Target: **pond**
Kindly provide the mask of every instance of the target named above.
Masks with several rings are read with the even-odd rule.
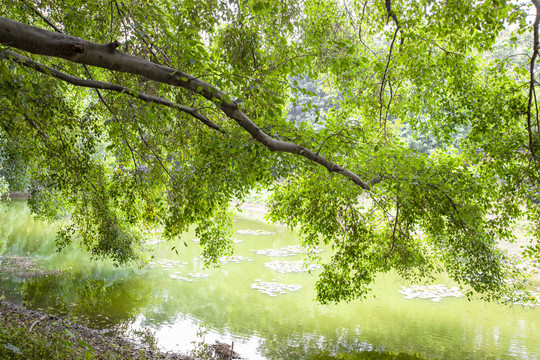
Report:
[[[200,250],[193,234],[187,234],[177,243],[156,244],[154,261],[143,268],[114,268],[110,262],[90,261],[87,254],[73,245],[58,254],[54,243],[55,227],[33,219],[22,202],[8,206],[2,204],[0,220],[0,252],[5,256],[31,257],[41,265],[38,277],[6,271],[5,263],[0,265],[0,291],[8,301],[23,303],[28,307],[67,316],[88,326],[108,332],[137,335],[153,333],[160,347],[166,350],[185,352],[196,348],[201,341],[234,343],[234,349],[247,359],[308,359],[310,354],[325,348],[331,352],[380,349],[421,353],[427,357],[445,359],[540,359],[540,308],[509,307],[455,296],[412,297],[401,287],[411,285],[391,274],[380,275],[374,285],[374,298],[337,305],[321,305],[315,302],[314,286],[319,269],[314,268],[309,272],[298,272],[297,263],[306,257],[295,246],[295,235],[282,226],[266,224],[256,213],[239,214],[235,223],[235,257],[225,260],[221,267],[205,269],[199,256]],[[455,284],[441,276],[434,284],[449,292]]]

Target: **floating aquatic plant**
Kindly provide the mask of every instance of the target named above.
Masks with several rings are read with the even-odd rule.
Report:
[[[515,305],[528,306],[533,307],[540,306],[540,292],[532,291],[516,291],[514,294],[514,299],[511,299],[505,296],[504,300],[511,301]]]
[[[428,299],[435,302],[440,302],[442,298],[449,297],[464,297],[463,293],[456,287],[449,288],[444,285],[437,284],[439,285],[429,285],[425,286],[413,285],[408,287],[404,286],[401,286],[402,290],[398,291],[400,293],[404,295],[406,299],[412,299],[417,298],[424,299]]]
[[[317,264],[310,264],[303,261],[280,261],[276,260],[276,261],[265,263],[264,266],[270,269],[281,273],[306,272],[316,269],[321,268],[321,265]]]
[[[315,248],[305,248],[298,245],[291,246],[286,246],[279,249],[268,249],[250,250],[255,252],[259,255],[263,255],[273,257],[283,257],[292,256],[300,254],[305,254],[309,253],[313,254],[322,252],[323,250],[317,247]]]
[[[237,255],[233,255],[229,256],[223,256],[219,258],[219,262],[222,264],[231,263],[238,263],[241,261],[254,261],[249,257],[248,257]]]
[[[156,262],[151,261],[147,263],[150,269],[151,268],[160,267],[166,270],[173,269],[171,268],[178,267],[183,267],[183,266],[188,264],[188,262],[181,262],[176,260],[172,260],[164,259],[165,260],[160,260]]]
[[[194,280],[186,277],[184,277],[174,274],[172,274],[168,276],[172,277],[171,278],[185,281],[190,282],[191,282]]]
[[[286,294],[287,292],[291,292],[298,291],[303,286],[292,284],[286,284],[275,282],[268,282],[257,279],[251,286],[251,288],[256,290],[264,294],[274,297],[278,294]]]
[[[209,274],[199,273],[188,273],[189,276],[196,278],[204,278],[209,277]]]
[[[237,239],[232,239],[232,242],[235,243],[239,243],[243,242],[243,240]],[[200,238],[193,238],[192,241],[199,244],[200,242]]]
[[[253,235],[257,236],[262,235],[271,235],[275,234],[274,232],[270,232],[263,230],[241,229],[243,230],[237,230],[237,233],[243,235]]]

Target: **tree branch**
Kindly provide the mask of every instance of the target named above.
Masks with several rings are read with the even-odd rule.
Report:
[[[219,106],[222,112],[235,122],[253,137],[257,141],[272,151],[284,152],[302,156],[309,160],[325,167],[329,172],[333,172],[346,177],[366,190],[370,190],[370,185],[356,174],[345,168],[328,160],[315,152],[293,143],[277,140],[262,131],[240,108],[236,102],[229,96],[213,86],[189,74],[176,69],[160,65],[138,57],[124,53],[106,44],[99,44],[72,36],[56,33],[24,24],[6,18],[0,17],[0,43],[15,48],[35,54],[60,58],[73,62],[141,76],[154,81],[184,88],[203,97]]]
[[[536,158],[536,156],[534,148],[534,144],[531,114],[533,98],[534,96],[535,79],[534,72],[535,62],[539,52],[539,37],[540,15],[540,0],[531,0],[534,5],[536,9],[536,15],[535,20],[533,26],[533,54],[530,63],[529,71],[530,75],[530,81],[528,101],[527,110],[527,126],[529,138],[529,151],[531,152],[532,156]],[[538,113],[536,113],[536,118],[538,118]],[[537,129],[538,132],[540,129]]]
[[[33,10],[35,14],[39,16],[40,18],[57,32],[59,33],[63,33],[59,28],[50,21],[35,7],[32,4],[25,0],[22,0],[22,2]]]
[[[397,17],[397,16],[391,7],[391,0],[385,0],[385,5],[389,19],[391,17],[396,25],[397,28],[395,32],[400,31],[401,33],[400,48],[403,44],[405,39],[403,36],[402,28]]]
[[[185,106],[179,105],[165,99],[135,91],[123,86],[94,80],[82,79],[62,72],[33,61],[27,57],[11,51],[6,50],[2,53],[9,59],[15,62],[35,70],[41,73],[52,76],[76,86],[113,91],[126,94],[144,101],[158,104],[177,109],[180,111],[188,114],[199,120],[209,127],[222,133],[226,132],[220,126],[214,123],[194,109]]]
[[[385,255],[385,260],[389,260],[388,259],[394,250],[396,246],[396,231],[399,219],[399,211],[402,205],[399,204],[399,197],[400,196],[396,195],[396,213],[394,221],[393,229],[392,234],[392,241],[391,246],[389,252]]]
[[[458,219],[457,219],[464,230],[466,230],[465,222],[462,220],[461,215],[456,204],[452,198],[437,186],[434,185],[429,183],[426,183],[427,186],[432,188],[440,192],[449,202],[452,206],[453,210],[456,212]]]
[[[145,139],[141,129],[139,128],[138,130],[140,138],[148,149],[150,149],[156,159],[159,163],[163,169],[174,183],[177,184],[176,180],[165,166],[162,161],[158,154],[156,152]]]
[[[383,94],[386,83],[386,80],[389,67],[392,55],[394,45],[397,35],[399,28],[396,28],[390,47],[386,65],[381,82],[381,86],[379,94],[380,106],[380,111],[379,122],[382,122],[382,116],[384,104],[383,103]],[[385,125],[386,123],[386,117],[385,119]],[[385,127],[386,129],[386,124]]]

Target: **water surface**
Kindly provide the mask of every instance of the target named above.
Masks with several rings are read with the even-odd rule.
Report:
[[[235,254],[239,262],[227,262],[217,269],[205,269],[193,234],[187,234],[177,243],[159,244],[155,246],[153,263],[141,268],[116,268],[109,262],[90,261],[88,254],[72,245],[58,254],[54,243],[55,226],[32,219],[22,202],[7,207],[3,205],[0,217],[0,251],[5,255],[29,256],[37,260],[46,270],[55,271],[43,276],[27,278],[1,273],[0,291],[10,301],[23,303],[29,307],[68,316],[91,327],[136,335],[149,328],[163,349],[186,352],[197,347],[197,342],[234,341],[236,350],[249,359],[307,359],[310,354],[325,348],[333,352],[369,349],[381,349],[422,353],[427,357],[443,359],[540,359],[540,309],[513,307],[458,298],[444,298],[439,302],[422,299],[407,300],[399,291],[406,283],[390,273],[379,276],[374,286],[374,298],[344,304],[323,306],[315,302],[314,284],[319,270],[300,273],[281,273],[264,266],[271,261],[301,261],[305,256],[272,257],[258,254],[253,250],[278,249],[296,243],[295,236],[284,227],[268,224],[253,214],[238,215],[234,230],[262,230],[273,234],[269,235],[236,234]],[[251,287],[263,282],[301,286],[299,290],[270,296]],[[456,285],[441,276],[436,283],[450,287]]]

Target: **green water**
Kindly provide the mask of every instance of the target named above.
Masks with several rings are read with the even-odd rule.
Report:
[[[253,214],[238,215],[234,230],[258,229],[276,233],[272,235],[236,235],[235,254],[252,259],[223,265],[218,269],[204,269],[199,256],[200,251],[191,234],[187,234],[178,244],[160,244],[156,246],[154,264],[141,268],[115,268],[108,262],[89,261],[87,254],[73,246],[58,254],[54,244],[54,227],[32,219],[22,202],[8,207],[2,206],[0,217],[0,251],[5,255],[31,256],[47,270],[56,272],[33,278],[11,276],[0,270],[0,291],[10,301],[23,303],[30,308],[41,309],[68,316],[94,328],[137,335],[140,330],[151,329],[163,349],[189,351],[201,340],[235,342],[234,348],[248,359],[307,359],[309,354],[320,350],[345,351],[368,349],[381,349],[422,353],[427,357],[445,359],[540,359],[540,309],[514,308],[460,298],[444,298],[439,303],[422,299],[407,300],[398,291],[405,282],[390,274],[381,275],[374,286],[375,298],[332,306],[323,306],[314,302],[314,285],[319,269],[310,273],[282,273],[266,268],[263,264],[277,260],[288,261],[303,260],[302,254],[288,257],[272,257],[260,255],[250,250],[275,249],[296,243],[294,235],[282,227],[269,225]],[[272,297],[251,288],[256,280],[301,285],[301,289]],[[454,286],[448,280],[441,278],[436,283]],[[206,278],[195,278],[192,274],[205,274]],[[175,245],[178,253],[170,250]]]

